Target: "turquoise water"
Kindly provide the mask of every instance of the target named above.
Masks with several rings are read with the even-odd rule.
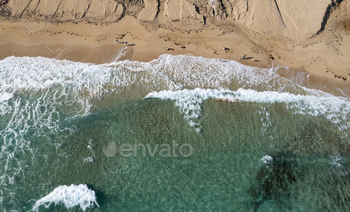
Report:
[[[1,82],[0,92],[0,210],[5,211],[225,211],[345,211],[350,210],[349,153],[349,119],[350,103],[349,99],[302,87],[278,75],[278,69],[261,69],[244,66],[233,61],[223,64],[215,60],[188,56],[176,56],[164,55],[159,59],[149,63],[121,62],[112,64],[96,65],[41,58],[21,58],[11,57],[0,61]],[[142,147],[130,152],[131,157],[124,157],[120,150],[123,144],[146,146],[144,157]],[[89,190],[80,190],[73,186],[86,185]],[[69,209],[62,199],[71,203]],[[183,157],[179,151],[181,145],[187,145],[182,148]],[[172,148],[167,152],[166,143]],[[75,195],[70,195],[75,188]]]

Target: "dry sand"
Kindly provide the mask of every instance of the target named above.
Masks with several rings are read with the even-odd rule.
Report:
[[[110,0],[101,1],[101,5],[93,2],[86,7],[79,1],[75,4],[69,1],[63,0],[60,5],[46,4],[44,0],[39,2],[37,7],[32,7],[30,1],[11,1],[2,7],[0,29],[0,59],[10,56],[39,56],[76,61],[96,63],[107,63],[116,59],[121,60],[129,59],[143,62],[158,58],[161,54],[189,54],[211,58],[219,58],[235,60],[248,65],[262,67],[267,67],[279,65],[291,67],[295,70],[308,71],[316,84],[322,84],[328,87],[335,86],[350,94],[347,89],[350,85],[350,36],[350,17],[349,13],[350,3],[344,1],[333,8],[330,13],[325,26],[321,27],[328,8],[332,1],[320,0],[317,4],[310,1],[299,1],[294,5],[280,1],[238,0],[231,11],[225,3],[234,1],[210,1],[214,6],[205,1],[173,0],[159,1],[153,0],[137,1],[133,4],[114,3]],[[248,52],[247,57],[253,57],[256,61],[238,59]],[[127,41],[128,45],[114,42],[117,37],[121,41]],[[23,6],[23,2],[27,2],[27,8]],[[65,10],[71,11],[69,16]],[[223,46],[229,48],[225,52]],[[119,55],[122,51],[126,55]]]
[[[1,47],[0,58],[2,59],[10,55],[21,56],[41,56],[60,59],[66,59],[77,61],[81,58],[85,58],[82,62],[102,63],[111,62],[117,56],[121,49],[128,48],[128,56],[119,59],[127,59],[145,62],[158,58],[161,54],[171,54],[175,55],[184,54],[191,54],[211,58],[219,58],[237,60],[241,57],[253,47],[252,42],[247,42],[245,38],[238,35],[233,32],[224,36],[222,30],[216,29],[209,27],[199,31],[182,32],[179,30],[172,30],[161,28],[150,31],[144,26],[140,25],[135,18],[128,16],[116,23],[96,25],[87,23],[64,23],[58,24],[18,22],[2,22],[2,28],[0,32],[0,43]],[[263,67],[267,67],[273,61],[263,52],[253,48],[246,57],[254,56],[260,62],[253,62],[250,60],[241,60],[242,63]],[[222,46],[226,46],[229,50],[224,51]],[[114,42],[117,37],[120,43]],[[127,41],[127,46],[122,42]],[[95,58],[91,55],[94,54]]]

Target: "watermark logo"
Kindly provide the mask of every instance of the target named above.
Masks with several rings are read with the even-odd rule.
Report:
[[[108,157],[112,157],[116,154],[117,150],[117,147],[115,142],[111,142],[106,148],[104,145],[103,149],[103,153]]]
[[[122,144],[119,149],[119,152],[115,142],[110,143],[106,146],[103,147],[103,152],[107,157],[111,157],[115,156],[118,152],[120,156],[125,157],[137,157],[139,153],[145,158],[148,153],[150,157],[160,156],[165,158],[170,157],[177,157],[181,156],[186,158],[191,156],[193,153],[193,147],[189,144],[183,144],[180,146],[174,141],[172,141],[172,145],[168,144],[156,144],[154,147],[149,144],[144,144],[140,143],[132,145],[128,143]]]

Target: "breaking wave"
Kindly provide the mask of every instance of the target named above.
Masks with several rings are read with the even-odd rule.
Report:
[[[81,184],[77,186],[77,185],[72,184],[71,186],[59,186],[52,191],[51,193],[37,201],[33,209],[34,210],[38,211],[39,207],[43,205],[48,209],[53,202],[56,205],[62,204],[68,209],[78,206],[84,211],[88,208],[92,207],[95,203],[99,208],[98,202],[97,204],[96,199],[95,192],[91,190],[85,185]]]
[[[158,58],[148,63],[133,61],[122,61],[99,65],[38,57],[9,57],[0,61],[0,146],[0,191],[14,183],[15,176],[20,175],[25,176],[23,169],[34,160],[36,151],[33,147],[31,137],[43,137],[49,144],[52,139],[49,135],[69,136],[78,131],[73,124],[67,125],[62,124],[67,118],[90,115],[95,100],[101,100],[105,94],[122,94],[128,89],[135,87],[142,92],[144,99],[156,98],[173,101],[190,125],[199,133],[201,129],[201,112],[202,103],[209,99],[214,99],[232,104],[247,103],[284,104],[292,113],[317,116],[323,116],[343,130],[349,129],[350,103],[348,98],[337,97],[318,90],[307,89],[279,75],[276,68],[261,68],[246,66],[234,61],[228,61],[224,63],[217,59],[211,59],[186,55],[173,56],[169,55],[162,55]],[[96,202],[93,192],[83,185],[59,186],[47,196],[37,201],[34,209],[42,205],[47,206],[60,203],[65,204],[63,195],[69,198],[66,208],[78,205],[84,210]],[[262,108],[262,114],[266,115],[264,122],[266,128],[273,126],[266,109]],[[82,163],[96,163],[93,159],[88,157],[84,159]],[[74,199],[72,193],[79,194],[81,200]],[[31,161],[23,159],[26,154],[30,155]]]
[[[181,112],[188,121],[191,126],[195,127],[197,132],[200,132],[200,125],[198,119],[200,115],[202,102],[211,98],[232,103],[265,103],[270,104],[285,103],[288,109],[292,111],[295,114],[318,116],[323,116],[336,125],[342,130],[348,129],[350,125],[349,121],[350,119],[350,101],[345,98],[332,96],[298,95],[287,93],[282,93],[274,91],[268,91],[260,92],[253,90],[248,90],[240,88],[236,91],[224,90],[222,91],[214,89],[205,89],[197,88],[193,90],[165,91],[149,93],[145,98],[153,98],[166,99],[175,101],[175,105],[179,107]]]

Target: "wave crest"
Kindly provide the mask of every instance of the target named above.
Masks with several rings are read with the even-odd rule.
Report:
[[[52,191],[51,193],[37,201],[33,209],[34,210],[38,211],[39,207],[42,205],[46,207],[47,208],[49,208],[52,203],[55,203],[55,205],[62,204],[68,209],[78,206],[84,211],[88,208],[92,207],[95,203],[99,208],[98,202],[97,204],[96,199],[95,192],[91,190],[85,185],[81,184],[77,186],[77,185],[72,184],[71,186],[59,186]]]
[[[350,101],[346,98],[331,96],[332,95],[324,96],[305,95],[286,93],[282,93],[274,91],[268,91],[260,92],[253,90],[248,90],[240,88],[236,91],[225,90],[207,89],[197,88],[193,90],[165,91],[149,93],[145,98],[155,98],[173,100],[175,101],[175,106],[178,106],[190,125],[195,127],[198,133],[200,130],[200,124],[197,122],[200,115],[201,107],[201,103],[205,100],[212,98],[222,101],[234,103],[240,103],[244,102],[249,103],[265,103],[269,104],[282,103],[286,103],[287,108],[295,114],[318,116],[323,116],[336,125],[342,130],[348,129],[350,126],[349,119],[350,121]]]

